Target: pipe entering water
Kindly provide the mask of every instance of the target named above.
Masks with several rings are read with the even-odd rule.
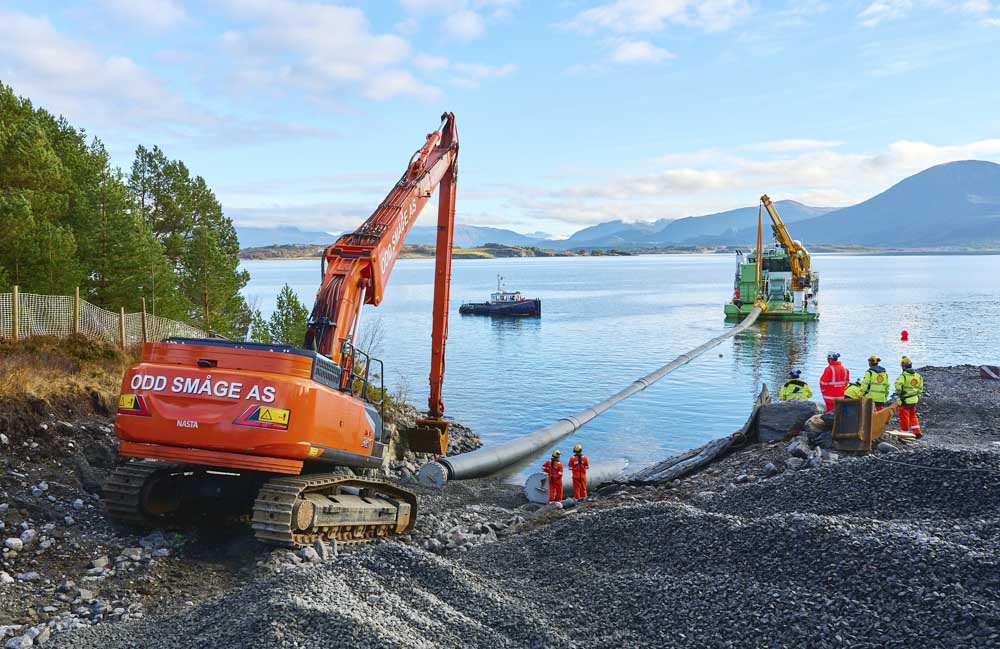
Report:
[[[599,403],[574,414],[560,419],[554,423],[520,437],[492,447],[484,447],[471,452],[451,457],[443,457],[434,462],[425,463],[419,470],[419,481],[425,485],[442,487],[450,480],[472,479],[491,475],[536,453],[547,446],[571,434],[611,407],[648,387],[676,369],[686,364],[703,353],[744,330],[753,324],[762,312],[760,307],[756,307],[739,324],[724,333],[681,355],[655,371],[636,380],[624,389]]]

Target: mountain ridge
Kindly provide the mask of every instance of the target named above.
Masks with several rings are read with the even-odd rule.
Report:
[[[975,246],[1000,244],[1000,165],[988,161],[964,160],[939,164],[909,176],[876,195],[855,205],[841,208],[817,207],[786,199],[774,201],[778,212],[787,224],[794,224],[793,235],[806,243],[921,248],[947,246]],[[475,247],[490,243],[518,246],[534,246],[556,250],[618,248],[635,249],[680,246],[714,246],[743,245],[755,240],[757,205],[710,214],[652,221],[627,222],[619,219],[584,227],[566,239],[545,239],[500,228],[456,224],[454,243],[455,247]],[[332,243],[338,235],[286,226],[267,228],[236,226],[242,248],[295,243],[319,244]],[[406,244],[431,245],[436,241],[436,226],[415,226],[407,237]]]

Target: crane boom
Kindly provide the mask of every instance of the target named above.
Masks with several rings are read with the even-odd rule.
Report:
[[[785,224],[781,218],[769,197],[765,193],[760,200],[770,215],[772,222],[772,228],[775,239],[789,256],[792,270],[793,289],[799,290],[810,285],[810,255],[800,241],[792,239]]]
[[[447,188],[439,205],[439,218],[444,211],[454,217],[454,185],[457,167],[458,138],[453,113],[444,113],[439,129],[427,135],[424,145],[412,156],[406,171],[371,216],[352,233],[344,234],[323,253],[323,277],[309,320],[305,343],[306,348],[317,351],[343,365],[351,353],[345,343],[353,344],[354,330],[363,304],[377,305],[382,301],[386,285],[405,239],[435,189],[444,182]],[[441,233],[439,222],[438,265],[447,267],[446,275],[450,275],[450,226]],[[441,307],[447,317],[447,291],[445,287],[443,308],[435,299],[435,320]],[[441,245],[442,233],[449,243],[443,251]]]

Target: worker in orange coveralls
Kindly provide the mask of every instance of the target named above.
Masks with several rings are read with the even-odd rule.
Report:
[[[547,475],[549,490],[549,503],[563,500],[563,465],[559,460],[560,454],[560,450],[554,450],[551,458],[544,463],[542,467],[543,472]]]
[[[839,362],[840,354],[835,352],[830,352],[827,357],[828,365],[820,377],[820,390],[823,396],[827,412],[833,412],[835,400],[844,396],[844,392],[850,381],[850,371]]]
[[[578,500],[587,497],[586,473],[589,468],[589,462],[586,456],[582,454],[582,446],[578,443],[574,448],[574,454],[570,459],[568,464],[573,476],[573,497]]]

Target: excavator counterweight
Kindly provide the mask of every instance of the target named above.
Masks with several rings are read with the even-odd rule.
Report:
[[[219,517],[249,507],[257,539],[268,543],[297,546],[320,540],[357,543],[408,532],[415,524],[417,504],[414,494],[389,482],[365,475],[382,466],[389,440],[383,424],[385,392],[381,362],[355,346],[364,304],[378,306],[408,231],[440,184],[429,419],[420,422],[426,447],[447,448],[447,432],[442,399],[458,148],[454,115],[446,112],[439,129],[429,134],[383,202],[357,230],[340,238],[323,253],[323,278],[308,325],[304,347],[209,339],[172,338],[144,345],[142,359],[124,375],[115,425],[120,455],[135,459],[118,468],[109,479],[105,500],[107,513],[125,522],[148,526],[176,525],[197,517]]]

